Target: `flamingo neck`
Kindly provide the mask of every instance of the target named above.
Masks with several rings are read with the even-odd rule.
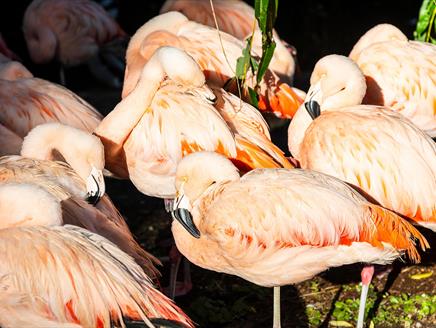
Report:
[[[288,129],[288,147],[291,154],[293,158],[300,160],[300,148],[304,138],[306,131],[312,122],[313,120],[307,112],[303,104],[298,110],[292,119]]]

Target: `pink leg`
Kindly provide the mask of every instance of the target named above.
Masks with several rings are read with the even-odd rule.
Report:
[[[170,251],[170,255],[169,256],[171,265],[170,272],[170,277],[169,286],[165,289],[165,293],[172,299],[177,296],[182,296],[187,294],[192,289],[192,285],[190,271],[190,265],[187,259],[180,253],[175,245],[173,245]],[[177,276],[181,260],[185,261],[184,262],[183,282],[177,282]]]
[[[359,308],[358,320],[356,328],[363,328],[364,322],[365,308],[367,296],[369,288],[374,272],[374,266],[370,265],[372,266],[365,266],[361,272],[362,286]]]

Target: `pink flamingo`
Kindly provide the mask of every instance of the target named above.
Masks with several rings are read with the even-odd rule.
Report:
[[[24,66],[17,62],[8,62],[0,66],[0,136],[9,141],[1,143],[0,150],[1,155],[19,154],[23,138],[28,134],[31,129],[40,124],[51,122],[59,122],[85,131],[92,132],[100,122],[103,116],[87,102],[71,91],[59,85],[33,76]]]
[[[409,41],[405,35],[395,26],[388,24],[379,24],[374,27],[364,34],[354,46],[349,56],[357,63],[365,76],[367,87],[366,94],[362,102],[364,104],[382,105],[400,113],[406,117],[432,137],[436,138],[436,45],[418,41]]]
[[[0,183],[20,183],[36,185],[46,190],[56,198],[62,205],[62,223],[77,225],[104,236],[116,244],[124,251],[133,257],[153,279],[157,278],[159,273],[153,264],[159,264],[158,260],[142,249],[135,239],[125,221],[110,199],[105,193],[105,186],[102,171],[104,164],[103,146],[98,138],[82,131],[55,123],[48,123],[36,127],[26,137],[23,143],[21,156],[5,156],[0,158]],[[42,205],[34,204],[31,206],[43,210]],[[62,159],[68,163],[56,161],[54,159]],[[87,201],[95,205],[88,204]],[[74,140],[74,144],[70,141]]]
[[[429,246],[426,240],[413,226],[393,212],[369,202],[355,190],[339,179],[314,171],[299,169],[256,169],[240,177],[237,168],[225,157],[217,153],[197,152],[182,159],[177,168],[175,184],[178,195],[174,205],[172,230],[178,249],[193,263],[207,269],[236,275],[261,286],[276,287],[306,280],[331,267],[358,262],[390,263],[405,250],[411,259],[418,261],[419,256],[413,239],[418,239],[423,249]],[[274,289],[274,327],[280,327],[279,288]]]
[[[236,0],[231,1],[227,0],[214,0],[213,5],[219,30],[232,35],[242,41],[253,35],[254,37],[252,45],[255,53],[262,54],[262,46],[261,33],[255,20],[255,15],[253,7],[242,1]],[[167,0],[161,8],[160,14],[171,11],[178,11],[185,15],[188,19],[211,27],[216,28],[215,21],[212,10],[210,0]],[[295,71],[295,62],[296,52],[295,48],[289,45],[280,38],[274,29],[273,33],[276,46],[269,68],[280,76],[283,81],[292,83],[293,78]]]
[[[33,0],[26,10],[23,20],[23,31],[31,58],[36,63],[46,63],[55,59],[59,60],[62,65],[73,66],[86,63],[93,75],[101,81],[118,88],[121,84],[116,74],[122,76],[124,68],[123,58],[124,54],[124,45],[126,41],[126,34],[117,23],[98,3],[88,0]],[[65,79],[61,70],[61,81],[65,86]]]
[[[167,45],[177,47],[186,51],[196,61],[203,71],[209,85],[221,88],[227,84],[235,74],[237,60],[242,54],[245,43],[226,33],[219,32],[215,29],[189,20],[186,16],[178,12],[169,12],[153,18],[136,31],[130,40],[126,55],[126,68],[122,96],[125,97],[134,89],[138,82],[145,64],[159,47]],[[291,118],[295,111],[302,102],[304,92],[292,88],[281,80],[273,71],[267,70],[266,74],[260,84],[259,94],[260,98],[259,109],[274,112],[278,117]],[[255,87],[255,78],[249,73],[246,82],[251,87]],[[233,93],[238,93],[236,89]]]
[[[360,188],[383,206],[412,220],[418,224],[436,231],[436,155],[436,145],[431,138],[401,114],[394,112],[390,108],[372,105],[360,105],[366,91],[365,77],[357,65],[347,57],[335,55],[329,55],[318,61],[311,76],[311,86],[304,104],[300,108],[289,125],[288,136],[289,149],[294,157],[300,162],[302,168],[311,169],[337,177]],[[362,273],[365,291],[367,291],[373,272],[373,267],[368,267]],[[364,307],[365,300],[362,298],[358,324],[363,325]]]
[[[1,308],[0,313],[6,313],[6,318],[1,316],[0,323],[6,322],[6,327],[17,327],[17,321],[10,324],[9,311],[12,311],[12,318],[19,316],[19,322],[30,322],[33,318],[32,326],[45,327],[47,323],[57,327],[84,327],[109,328],[113,325],[125,326],[125,320],[137,320],[142,322],[148,327],[154,327],[153,322],[175,320],[179,327],[193,327],[191,320],[170,300],[154,288],[150,279],[130,257],[105,238],[81,228],[68,225],[64,226],[57,226],[62,219],[60,205],[50,193],[40,187],[23,184],[2,184],[0,188],[0,250],[2,257],[0,265],[0,286],[7,286],[7,291],[2,290],[0,304],[10,305],[18,296],[26,302],[19,307]]]

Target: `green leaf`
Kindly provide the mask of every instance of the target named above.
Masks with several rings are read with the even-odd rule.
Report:
[[[247,42],[247,46],[243,49],[242,56],[237,59],[236,70],[236,77],[241,80],[244,81],[246,77],[246,74],[250,65],[250,60],[251,56],[250,52],[251,44],[250,42]]]
[[[432,37],[432,33],[436,34],[436,19],[435,21],[436,13],[436,0],[424,0],[422,4],[419,12],[418,21],[416,26],[416,30],[414,32],[414,36],[415,40],[436,43],[436,40]]]
[[[250,95],[251,104],[257,108],[258,108],[258,95],[255,90],[249,87],[248,86],[249,97]]]
[[[274,41],[271,41],[273,42],[268,45],[267,45],[263,51],[263,54],[259,64],[259,68],[258,70],[256,80],[257,78],[257,83],[259,84],[263,77],[265,73],[272,58],[276,45]]]

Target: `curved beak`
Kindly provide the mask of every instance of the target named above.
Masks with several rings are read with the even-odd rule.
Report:
[[[175,199],[174,204],[173,210],[171,212],[172,217],[178,221],[192,236],[196,238],[200,238],[200,232],[193,222],[193,218],[189,210],[189,201],[187,197],[182,195]]]
[[[304,103],[304,106],[306,110],[313,120],[315,120],[321,114],[320,105],[318,101],[320,99],[322,99],[322,94],[320,82],[317,83],[311,86],[307,94],[306,99]]]
[[[97,169],[93,166],[92,167],[91,172],[87,179],[86,183],[87,191],[87,202],[93,205],[97,204],[101,197],[104,195],[105,191],[105,185],[103,173],[102,171]]]

